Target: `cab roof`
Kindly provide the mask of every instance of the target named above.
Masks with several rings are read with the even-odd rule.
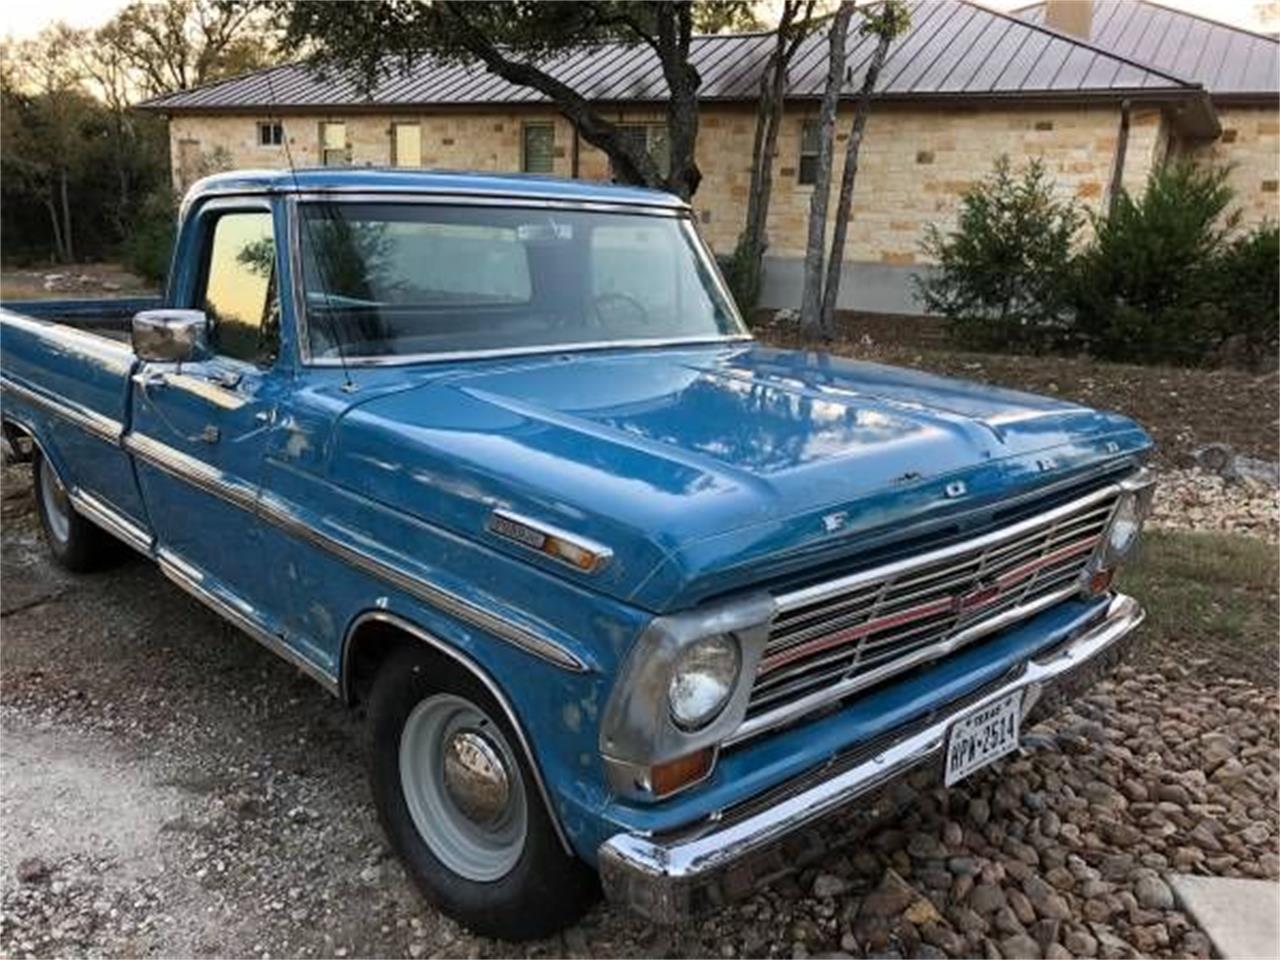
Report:
[[[231,193],[384,192],[476,195],[571,202],[613,203],[685,209],[687,205],[673,194],[657,190],[543,176],[370,168],[322,167],[291,170],[239,170],[215,174],[201,179],[190,188],[186,200],[187,205],[205,195]]]

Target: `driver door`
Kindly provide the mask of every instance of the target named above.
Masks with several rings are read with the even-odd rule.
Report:
[[[277,370],[279,311],[277,248],[271,208],[262,201],[209,204],[197,214],[201,267],[186,305],[204,310],[210,323],[208,357],[192,363],[146,362],[136,372],[134,412],[128,446],[137,459],[139,481],[162,561],[170,573],[261,624],[270,599],[266,594],[261,525],[255,511],[269,433],[286,376]]]

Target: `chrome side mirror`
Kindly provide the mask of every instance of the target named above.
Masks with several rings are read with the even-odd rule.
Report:
[[[208,320],[204,311],[192,309],[159,309],[138,312],[132,320],[131,335],[133,351],[140,360],[146,361],[182,363],[202,359],[207,353]]]

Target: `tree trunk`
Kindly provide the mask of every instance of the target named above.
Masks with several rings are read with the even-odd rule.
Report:
[[[855,116],[846,152],[831,249],[829,256],[819,327],[823,337],[830,338],[834,330],[834,315],[840,285],[845,245],[861,145],[875,87],[890,45],[890,36],[882,33],[878,40],[857,98]]]
[[[767,249],[767,220],[771,200],[773,165],[782,118],[790,62],[806,32],[795,28],[798,16],[803,25],[812,14],[813,0],[786,0],[777,29],[776,44],[761,78],[753,145],[752,170],[745,223],[734,253],[734,270],[735,292],[745,310],[755,307],[761,282],[763,257]],[[798,12],[806,7],[804,15]]]
[[[1123,179],[1131,122],[1131,101],[1126,99],[1122,101],[1120,109],[1121,115],[1111,179],[1108,192],[1108,216],[1114,216],[1119,198],[1123,190]]]
[[[62,263],[67,261],[63,244],[60,220],[57,208],[52,200],[52,190],[42,198],[50,217],[54,247],[54,258],[56,262]]]
[[[688,3],[662,5],[658,15],[656,48],[669,89],[667,112],[669,167],[666,178],[666,187],[686,201],[696,192],[701,180],[701,173],[696,161],[695,152],[699,121],[697,92],[702,78],[689,61],[689,51],[693,32],[691,7]]]
[[[72,262],[74,258],[74,246],[72,238],[72,226],[71,213],[68,194],[68,176],[65,166],[60,172],[60,193],[63,222],[63,244],[67,262]]]
[[[806,331],[815,334],[820,328],[826,226],[829,201],[835,119],[845,70],[847,30],[855,6],[851,0],[842,0],[829,31],[829,58],[828,71],[819,118],[820,130],[818,159],[810,205],[801,311],[801,326]]]

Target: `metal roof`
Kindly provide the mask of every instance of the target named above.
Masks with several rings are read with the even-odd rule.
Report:
[[[1280,95],[1280,43],[1275,38],[1221,23],[1145,0],[1127,0],[1123,2],[1093,3],[1089,41],[1094,45],[1202,85],[1213,97]],[[1040,2],[1013,12],[1017,17],[1035,25],[1044,24],[1045,3]]]
[[[1164,71],[964,0],[919,0],[911,4],[912,27],[889,49],[877,95],[883,99],[906,98],[1040,96],[1114,96],[1121,93],[1182,94],[1196,92],[1197,86]],[[547,98],[533,89],[511,84],[484,70],[425,59],[406,71],[395,70],[366,97],[350,75],[332,74],[322,77],[301,63],[281,66],[147,101],[143,107],[170,112],[203,112],[298,108],[490,105],[547,102]],[[595,102],[649,102],[665,100],[668,91],[655,53],[645,45],[607,44],[566,53],[542,64],[553,75]],[[700,36],[692,41],[691,56],[702,78],[701,101],[753,101],[774,40],[770,33]],[[802,43],[790,71],[788,95],[794,98],[820,98],[825,78],[828,46],[824,29]],[[859,33],[857,16],[850,26],[848,61],[851,93],[870,61],[876,40]]]

